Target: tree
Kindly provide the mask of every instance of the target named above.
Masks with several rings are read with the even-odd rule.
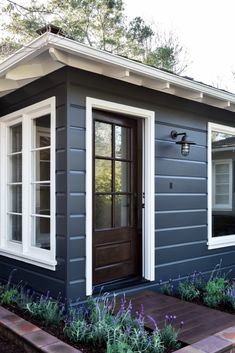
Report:
[[[167,69],[179,73],[177,64],[179,61],[179,48],[183,49],[176,40],[176,38],[171,36],[171,41],[163,39],[159,40],[159,35],[156,34],[152,27],[145,22],[141,17],[137,17],[128,23],[124,11],[124,5],[123,0],[50,0],[41,3],[35,0],[31,0],[30,5],[22,5],[22,0],[6,0],[6,5],[0,9],[2,15],[8,15],[8,21],[2,23],[1,32],[9,34],[0,41],[0,56],[5,56],[27,42],[33,39],[37,36],[36,32],[39,28],[52,23],[62,28],[66,36],[85,44],[92,46],[147,63],[157,67]]]

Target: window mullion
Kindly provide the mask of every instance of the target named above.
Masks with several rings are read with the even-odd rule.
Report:
[[[30,215],[31,195],[30,185],[31,173],[31,158],[30,154],[31,136],[31,123],[30,125],[31,120],[29,116],[24,115],[22,121],[22,135],[23,139],[22,148],[22,196],[23,194],[22,203],[22,237],[23,253],[27,253],[29,249],[30,243],[30,239],[31,219]]]

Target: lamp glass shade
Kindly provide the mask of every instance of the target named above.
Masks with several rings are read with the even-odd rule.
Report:
[[[190,151],[190,143],[189,145],[186,141],[185,143],[182,143],[181,146],[181,154],[184,156],[188,156]]]

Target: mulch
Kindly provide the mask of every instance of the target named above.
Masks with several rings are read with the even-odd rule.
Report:
[[[16,344],[10,339],[5,336],[1,333],[0,336],[0,353],[25,353],[25,349],[21,347],[19,346],[21,345]]]

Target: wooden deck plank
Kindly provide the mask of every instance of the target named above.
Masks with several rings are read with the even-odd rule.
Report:
[[[179,339],[186,344],[191,344],[197,341],[231,326],[235,325],[235,315],[208,308],[204,306],[182,301],[179,299],[151,291],[144,291],[130,297],[128,295],[125,300],[131,300],[133,312],[140,311],[141,305],[143,305],[146,319],[146,327],[153,329],[154,325],[152,321],[146,317],[151,316],[156,321],[159,328],[163,327],[165,322],[165,315],[175,315],[176,319],[174,323],[175,328],[179,328],[181,321],[184,321],[184,325],[179,335]]]

